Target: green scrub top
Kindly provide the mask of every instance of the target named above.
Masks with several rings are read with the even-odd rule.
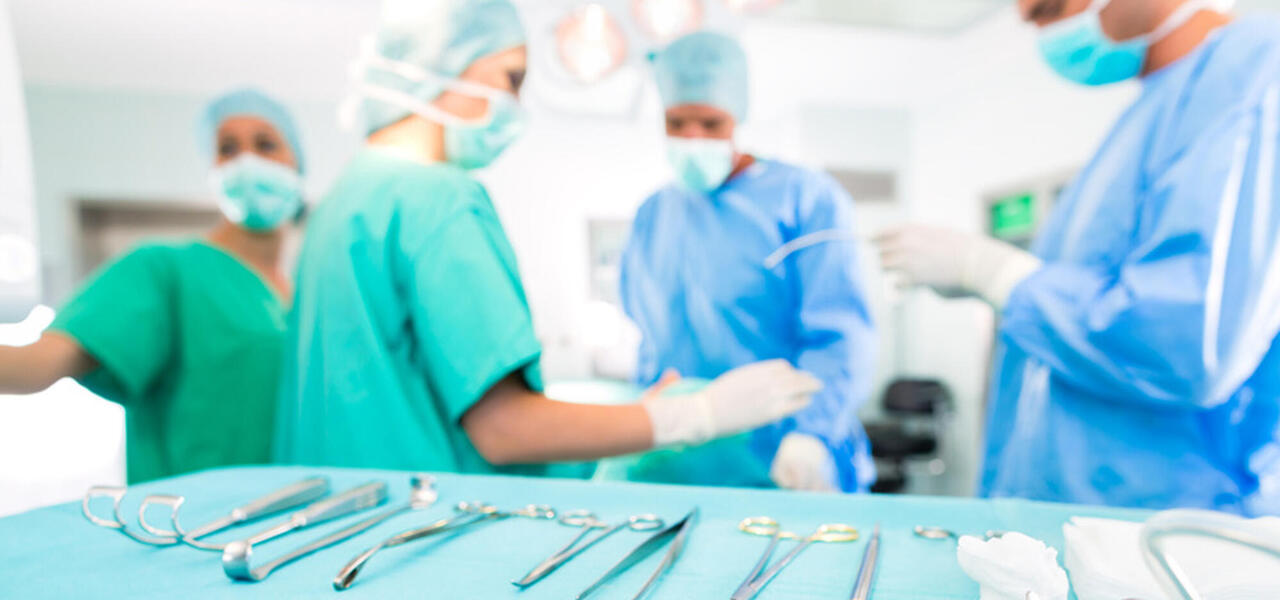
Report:
[[[366,149],[353,160],[311,218],[299,265],[295,310],[290,319],[276,441],[276,459],[284,463],[393,469],[488,473],[500,471],[479,455],[460,426],[460,417],[500,379],[518,371],[532,390],[541,390],[540,349],[512,250],[485,189],[464,171],[445,164],[425,166]],[[501,468],[501,472],[542,473],[544,467]]]
[[[278,389],[286,309],[278,296],[258,274],[232,255],[202,241],[145,244],[101,269],[63,306],[51,328],[76,340],[100,366],[79,380],[86,388],[125,407],[127,471],[130,484],[208,468],[269,462],[276,393]]]

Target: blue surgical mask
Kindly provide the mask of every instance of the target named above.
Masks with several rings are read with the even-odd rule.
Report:
[[[667,151],[668,159],[679,181],[686,187],[696,192],[707,193],[715,190],[724,184],[733,169],[735,152],[731,141],[725,140],[691,139],[675,137],[669,137],[667,141]]]
[[[1123,41],[1114,41],[1102,30],[1101,13],[1113,0],[1094,0],[1084,12],[1042,28],[1039,39],[1039,48],[1045,60],[1054,70],[1067,79],[1084,85],[1099,86],[1132,79],[1141,73],[1150,47],[1183,25],[1199,11],[1210,6],[1207,0],[1190,0],[1184,4],[1151,33]]]
[[[219,200],[219,207],[228,220],[251,230],[262,231],[274,229],[299,215],[302,207],[301,178],[296,171],[286,166],[247,152],[214,169],[210,178],[210,184]]]

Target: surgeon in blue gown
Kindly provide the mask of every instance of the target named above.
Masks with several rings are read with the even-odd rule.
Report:
[[[1280,287],[1280,21],[1271,17],[1232,19],[1221,11],[1222,0],[1170,2],[1151,0],[1019,0],[1024,16],[1041,27],[1041,50],[1051,67],[1075,82],[1098,85],[1141,77],[1141,94],[1114,127],[1096,156],[1062,195],[1030,255],[987,238],[915,226],[888,233],[880,239],[883,262],[917,281],[944,291],[976,293],[998,309],[1001,319],[981,487],[984,495],[1149,508],[1194,507],[1244,514],[1280,514]]]
[[[642,333],[638,364],[638,382],[651,385],[670,370],[687,377],[711,378],[740,365],[778,357],[818,376],[826,386],[809,408],[788,419],[752,432],[735,451],[725,442],[684,459],[692,462],[720,453],[712,462],[727,468],[703,469],[704,484],[769,485],[816,491],[865,491],[875,479],[867,439],[855,412],[870,393],[876,343],[853,240],[854,205],[847,193],[823,173],[741,153],[733,143],[735,128],[747,117],[747,60],[736,40],[702,31],[680,38],[654,58],[654,72],[666,112],[667,150],[678,179],[652,195],[639,210],[622,262],[622,295],[625,308]]]

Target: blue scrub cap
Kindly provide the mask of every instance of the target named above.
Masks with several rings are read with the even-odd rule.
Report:
[[[526,34],[517,10],[509,0],[386,0],[383,5],[381,23],[374,39],[374,51],[383,58],[408,64],[447,79],[456,79],[477,59],[527,44]],[[412,81],[386,71],[369,68],[363,75],[364,83],[407,94],[420,101],[430,102],[446,90],[438,81]],[[367,99],[363,102],[362,113],[368,134],[372,133],[409,116],[410,110],[378,100]]]
[[[664,108],[690,104],[710,105],[728,112],[740,123],[746,120],[748,108],[748,72],[746,56],[741,47],[733,38],[710,32],[696,32],[679,38],[653,57],[655,77]]]
[[[273,126],[291,147],[297,162],[299,174],[304,172],[305,160],[298,129],[291,115],[284,106],[268,96],[254,89],[241,89],[227,93],[211,102],[206,108],[199,124],[198,138],[207,157],[212,157],[217,145],[217,132],[222,123],[231,117],[240,116],[252,116],[265,120]]]

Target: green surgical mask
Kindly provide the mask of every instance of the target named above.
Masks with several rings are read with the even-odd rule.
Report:
[[[247,229],[258,231],[270,230],[297,216],[302,209],[301,178],[292,168],[247,152],[213,170],[210,179],[210,184],[219,201],[219,207],[228,220]]]
[[[735,150],[732,142],[727,140],[692,139],[675,137],[669,137],[667,141],[667,151],[668,159],[678,179],[686,188],[699,193],[708,193],[717,189],[724,184],[733,169]]]

